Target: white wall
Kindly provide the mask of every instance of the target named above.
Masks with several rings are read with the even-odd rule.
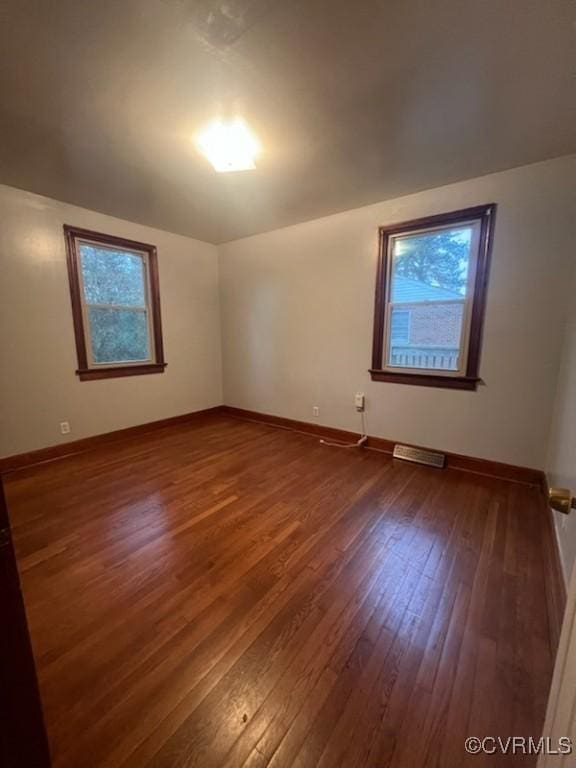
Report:
[[[320,406],[320,423],[357,430],[359,426],[352,399],[356,390],[367,393],[368,433],[378,436],[530,467],[543,469],[560,355],[561,329],[567,298],[567,279],[573,257],[575,207],[573,198],[575,158],[562,158],[431,190],[229,243],[220,248],[220,265],[225,403],[231,405],[312,422],[312,405]],[[486,384],[473,393],[369,381],[378,226],[487,202],[498,202],[481,371]]]
[[[574,250],[574,158],[563,158],[440,188],[226,244],[220,248],[220,292],[226,404],[312,421],[312,405],[319,405],[321,423],[357,430],[359,426],[351,399],[356,390],[366,391],[370,434],[543,469],[555,390]],[[113,218],[0,185],[0,455],[10,455],[216,405],[222,402],[217,250],[214,246]],[[370,382],[369,375],[378,226],[492,200],[499,203],[481,372],[487,384],[474,393]],[[168,366],[164,374],[80,383],[75,374],[76,359],[62,229],[63,222],[154,243],[158,246],[164,342]],[[575,487],[572,434],[561,418],[555,428],[549,463],[551,478]],[[563,365],[558,408],[570,408],[574,382],[574,322],[572,318]],[[576,551],[576,530],[564,557],[570,562]],[[71,421],[71,436],[60,436],[59,421]]]
[[[10,455],[217,405],[222,402],[217,249],[209,244],[117,219],[4,186],[0,186],[0,437],[0,455]],[[77,367],[62,224],[66,223],[154,244],[158,247],[160,291],[165,355],[168,365],[164,374],[83,382],[74,374]],[[66,438],[59,433],[59,422],[69,420],[73,432]]]
[[[576,270],[568,305],[569,309],[565,326],[561,365],[556,397],[548,455],[548,479],[550,485],[569,488],[576,493],[576,303]],[[576,557],[576,512],[572,512],[569,516],[554,512],[555,522],[565,579],[568,585]],[[576,254],[576,237],[572,245],[572,260]]]

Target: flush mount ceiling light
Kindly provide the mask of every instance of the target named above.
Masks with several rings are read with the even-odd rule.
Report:
[[[256,168],[255,161],[260,149],[259,142],[243,120],[237,118],[229,122],[214,120],[197,135],[196,143],[200,151],[209,161],[217,172],[227,172],[249,170]]]

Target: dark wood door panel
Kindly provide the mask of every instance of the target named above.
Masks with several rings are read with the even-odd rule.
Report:
[[[16,564],[2,483],[0,478],[0,699],[0,762],[3,768],[49,768],[50,760],[47,740],[43,720],[34,662]]]

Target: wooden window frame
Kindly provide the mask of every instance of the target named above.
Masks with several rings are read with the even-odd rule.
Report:
[[[156,246],[68,225],[64,225],[71,302],[77,355],[78,367],[76,373],[82,381],[141,375],[164,372],[166,365],[164,358],[162,334],[158,270]],[[83,241],[123,250],[133,251],[145,255],[148,298],[147,305],[150,318],[150,326],[149,340],[152,348],[151,361],[104,364],[90,364],[87,347],[84,306],[79,245]]]
[[[455,389],[475,390],[481,381],[479,370],[489,271],[497,204],[491,203],[404,222],[394,225],[379,228],[379,250],[376,281],[372,359],[372,366],[369,371],[373,381]],[[467,353],[464,375],[445,374],[432,371],[415,372],[409,369],[389,370],[383,365],[386,342],[385,335],[386,317],[389,303],[388,297],[389,247],[392,237],[415,231],[423,231],[433,228],[460,224],[472,221],[479,221],[478,249],[473,283],[467,343],[464,348]]]

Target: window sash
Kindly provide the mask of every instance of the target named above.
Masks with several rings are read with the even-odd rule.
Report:
[[[113,246],[90,240],[85,238],[77,239],[78,267],[78,278],[80,286],[80,296],[87,363],[89,369],[99,369],[136,366],[153,363],[155,359],[153,318],[150,310],[151,304],[151,298],[148,253],[119,246]],[[100,249],[126,253],[139,256],[143,263],[144,294],[146,303],[141,306],[133,305],[92,303],[86,301],[81,248],[83,244],[93,246]],[[146,324],[148,336],[148,357],[136,360],[120,360],[103,363],[96,362],[94,358],[92,340],[92,332],[89,312],[90,308],[105,309],[120,311],[144,312],[146,316]]]
[[[438,375],[452,377],[463,377],[467,370],[472,312],[480,243],[481,219],[472,219],[467,221],[405,231],[389,237],[386,264],[386,286],[382,370],[388,372]],[[461,299],[408,301],[400,302],[391,300],[392,282],[393,255],[395,242],[406,237],[438,231],[451,230],[458,228],[471,228],[472,232],[470,245],[466,292]],[[458,360],[460,365],[455,370],[425,367],[419,368],[390,364],[390,352],[393,345],[391,338],[391,314],[394,307],[438,305],[453,304],[463,304],[463,309]]]

